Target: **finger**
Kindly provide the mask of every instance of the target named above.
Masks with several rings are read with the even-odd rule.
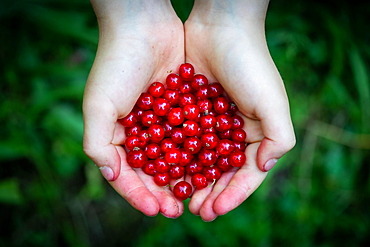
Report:
[[[113,181],[119,176],[121,160],[116,148],[112,143],[116,120],[116,113],[113,106],[105,99],[104,94],[92,93],[87,95],[84,99],[83,109],[84,115],[84,136],[83,145],[84,151],[100,169],[104,177],[109,181]]]
[[[248,146],[246,152],[247,159],[246,164],[239,169],[232,178],[227,186],[218,196],[215,200],[213,205],[213,209],[215,213],[219,215],[223,215],[236,208],[250,196],[260,185],[267,175],[267,173],[263,172],[257,167],[256,160],[256,155],[259,143],[255,143]]]
[[[177,218],[182,215],[184,211],[184,207],[183,202],[175,198],[170,188],[170,186],[160,186],[156,185],[153,179],[153,177],[146,174],[141,170],[136,171],[148,189],[156,198],[158,202],[160,207],[159,212],[163,215],[168,218]],[[173,183],[175,182],[170,182]]]
[[[201,205],[199,210],[199,214],[203,220],[207,222],[215,220],[218,216],[219,215],[218,213],[214,211],[214,202],[222,191],[224,190],[226,186],[227,186],[237,170],[237,168],[236,168],[226,172],[224,172],[221,177],[212,188],[211,192],[208,195],[204,200],[204,201]]]
[[[156,197],[151,193],[133,168],[130,167],[126,161],[126,153],[121,146],[116,146],[117,150],[121,158],[121,170],[119,175],[117,179],[110,183],[113,188],[135,208],[140,211],[146,215],[150,216],[154,216],[158,214],[160,207],[159,203]]]
[[[122,123],[116,122],[113,136],[112,144],[117,145],[123,145],[125,141],[126,137],[125,131],[125,127],[121,124]]]
[[[258,149],[257,154],[257,165],[261,170],[266,172],[272,169],[278,160],[280,158],[286,153],[294,147],[296,141],[295,138],[293,127],[290,116],[288,103],[287,100],[280,103],[276,102],[273,104],[266,104],[269,109],[261,109],[262,114],[258,114],[261,120],[261,127],[265,136],[262,141]]]

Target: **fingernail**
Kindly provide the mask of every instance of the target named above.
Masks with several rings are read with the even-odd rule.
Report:
[[[271,160],[267,161],[264,167],[264,169],[266,172],[270,170],[274,167],[278,160],[279,159],[269,159]]]
[[[100,167],[99,169],[102,175],[106,180],[111,181],[113,180],[114,176],[113,170],[110,167],[106,166],[102,166],[104,167]]]

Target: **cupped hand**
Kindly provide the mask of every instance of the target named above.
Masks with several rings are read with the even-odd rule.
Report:
[[[168,188],[157,186],[153,181],[153,177],[145,174],[139,169],[132,169],[126,161],[126,153],[122,146],[125,138],[124,128],[118,121],[130,112],[141,93],[145,91],[151,82],[163,80],[170,70],[175,70],[184,60],[184,37],[183,26],[169,3],[161,1],[151,5],[149,0],[144,4],[140,2],[135,8],[135,1],[112,1],[94,0],[93,4],[98,20],[100,33],[98,48],[93,66],[89,75],[84,94],[83,106],[84,124],[84,151],[95,163],[114,189],[135,208],[147,215],[154,216],[159,212],[168,217],[174,218],[180,216],[184,209],[183,203],[175,198]]]
[[[221,83],[227,92],[235,102],[244,118],[247,135],[246,163],[239,169],[234,169],[223,174],[213,187],[195,191],[189,204],[189,210],[206,221],[214,220],[218,215],[225,214],[238,206],[252,194],[261,184],[269,171],[281,157],[295,145],[295,138],[290,116],[288,100],[283,82],[268,50],[265,37],[264,22],[268,1],[236,1],[223,6],[222,1],[196,1],[192,12],[185,25],[186,62],[192,63],[195,67],[195,71],[206,75],[210,82],[217,81]]]

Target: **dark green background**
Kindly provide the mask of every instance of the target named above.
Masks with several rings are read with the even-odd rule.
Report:
[[[291,105],[291,111],[297,137],[297,146],[283,158],[257,191],[237,209],[211,223],[205,223],[187,210],[179,219],[173,220],[158,216],[150,219],[132,208],[103,180],[98,171],[82,151],[82,136],[83,128],[81,108],[84,85],[95,55],[98,31],[95,17],[89,2],[80,0],[46,0],[20,1],[1,1],[0,12],[0,163],[0,246],[236,246],[364,246],[370,242],[370,179],[370,98],[369,71],[370,59],[369,4],[345,1],[271,1],[266,23],[268,43],[273,57],[285,82]],[[185,20],[193,1],[178,0],[173,2],[181,18]]]

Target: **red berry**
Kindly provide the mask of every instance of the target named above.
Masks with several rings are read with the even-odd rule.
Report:
[[[176,184],[175,185],[173,189],[174,196],[178,199],[184,201],[182,200],[186,200],[191,195],[192,191],[192,187],[188,182],[184,181],[181,181]]]
[[[187,166],[192,161],[194,156],[190,153],[184,150],[181,150],[181,159],[179,164],[182,166]]]
[[[224,91],[224,89],[221,84],[216,82],[217,83],[213,83],[209,84],[208,89],[208,93],[210,97],[215,98],[221,96]]]
[[[148,91],[153,97],[158,97],[162,96],[165,91],[165,86],[160,82],[154,82],[149,86]]]
[[[152,105],[154,113],[158,116],[165,116],[169,111],[171,106],[167,99],[161,98],[157,98],[154,100],[153,107]]]
[[[193,174],[202,173],[204,168],[204,167],[198,160],[195,160],[191,161],[189,165],[186,166],[186,173],[191,176],[195,175]]]
[[[223,156],[227,156],[233,151],[235,147],[233,142],[227,139],[224,139],[220,140],[216,147],[216,151],[217,151],[219,155]]]
[[[244,152],[238,150],[234,150],[229,156],[229,161],[232,166],[236,167],[240,167],[245,164],[246,160],[246,156]]]
[[[232,125],[232,118],[224,114],[223,114],[216,116],[216,125],[215,127],[217,131],[221,132],[225,132],[230,129],[231,129]]]
[[[179,144],[183,143],[187,136],[185,134],[182,128],[174,128],[172,131],[171,138],[175,143]]]
[[[203,128],[208,128],[215,127],[216,125],[216,118],[214,116],[210,115],[205,115],[200,118],[200,126]]]
[[[193,89],[192,90],[191,83],[189,82],[183,82],[179,89],[180,92],[183,93],[192,93]]]
[[[165,137],[171,137],[173,128],[173,126],[169,124],[167,120],[166,120],[162,122],[162,126],[164,127],[165,133]]]
[[[206,99],[201,99],[197,101],[197,104],[200,110],[200,112],[206,115],[210,112],[213,106],[212,102],[210,100]]]
[[[184,150],[192,154],[195,154],[199,152],[202,146],[200,139],[196,137],[189,137],[185,139],[184,144]]]
[[[230,105],[228,101],[225,97],[218,97],[214,99],[213,104],[214,110],[219,114],[223,114],[227,112],[229,110],[230,106]]]
[[[212,182],[214,182],[218,180],[221,176],[222,172],[219,167],[215,166],[207,166],[209,167],[205,167],[203,171],[203,175],[206,177],[207,181]]]
[[[234,132],[230,129],[224,132],[219,132],[218,135],[220,139],[231,139],[232,137],[232,133]]]
[[[241,142],[245,141],[246,137],[246,132],[242,129],[236,129],[232,132],[231,136],[233,141],[236,142]]]
[[[194,75],[194,66],[189,63],[183,63],[185,64],[181,64],[179,68],[179,74],[182,79],[186,81],[190,81]]]
[[[244,142],[234,142],[235,149],[237,149],[243,152],[246,150],[247,144],[247,143],[243,141]]]
[[[151,109],[154,102],[154,100],[153,96],[148,93],[142,93],[137,101],[136,105],[141,109],[143,110],[147,110]]]
[[[166,78],[166,82],[167,88],[172,89],[179,89],[182,83],[182,80],[180,76],[176,74],[173,73],[169,74]]]
[[[128,115],[118,121],[125,127],[132,127],[137,123],[138,119],[135,113],[134,112],[130,112]]]
[[[196,104],[197,101],[195,96],[194,95],[189,93],[184,93],[186,94],[180,94],[179,99],[179,105],[180,107],[184,107],[186,105],[192,105]]]
[[[141,130],[142,130],[141,125],[136,124],[131,127],[127,127],[125,128],[125,132],[126,136],[134,136],[138,135]]]
[[[130,151],[127,155],[127,162],[131,167],[136,168],[141,168],[148,160],[146,155],[144,151],[142,150],[132,150],[134,151]]]
[[[147,110],[149,111],[144,111],[141,118],[142,125],[143,125],[147,127],[149,127],[151,125],[156,123],[158,118],[156,114],[151,110]]]
[[[184,113],[184,117],[187,119],[192,120],[196,120],[198,118],[200,111],[198,106],[196,105],[186,105],[183,107]]]
[[[224,157],[226,156],[220,156],[217,161],[216,164],[222,171],[226,172],[230,170],[230,169],[234,167],[231,165],[229,161],[229,157],[228,156]]]
[[[167,163],[172,165],[175,164],[179,164],[181,159],[181,154],[180,150],[176,149],[172,149],[165,153],[165,159]]]
[[[158,173],[166,173],[170,170],[170,166],[165,159],[161,158],[156,158],[154,161],[154,166],[157,174]]]
[[[199,130],[199,126],[198,123],[192,120],[188,120],[184,122],[183,125],[182,129],[185,135],[188,136],[195,136],[197,135]]]
[[[205,166],[211,166],[215,164],[217,160],[217,156],[215,150],[211,149],[204,149],[204,148],[200,150],[198,154],[198,159],[201,164]]]
[[[148,128],[148,134],[152,142],[158,143],[163,140],[165,136],[165,132],[164,128],[160,125],[156,124],[152,125]]]
[[[191,80],[191,87],[196,91],[198,90],[200,86],[206,86],[207,88],[208,84],[208,80],[207,77],[201,74],[196,74],[196,76],[195,74]]]
[[[170,138],[164,138],[166,139],[162,140],[160,146],[163,153],[169,152],[170,150],[175,149],[177,148],[177,144]]]
[[[204,85],[202,85],[202,87],[201,85],[197,91],[196,91],[195,95],[197,99],[208,99],[209,95],[208,94],[208,87]]]
[[[138,136],[128,136],[125,141],[125,145],[128,150],[132,150],[136,148],[138,148],[142,145],[140,145],[140,140]]]
[[[230,128],[235,129],[243,128],[244,124],[244,121],[242,117],[238,115],[234,115],[232,118],[232,127]]]
[[[176,126],[182,124],[184,120],[184,114],[182,108],[174,108],[170,110],[167,117],[168,119],[169,124],[173,125],[171,126]]]
[[[159,186],[165,186],[169,185],[170,181],[170,177],[168,173],[156,173],[154,176],[154,182]]]
[[[148,160],[148,162],[142,166],[142,170],[148,175],[154,176],[156,172],[155,165],[154,166],[154,161],[152,160]]]
[[[176,165],[172,165],[169,171],[169,173],[170,177],[174,179],[178,179],[182,178],[185,174],[185,168],[184,166]]]
[[[151,159],[155,159],[159,157],[161,155],[161,151],[160,146],[156,143],[152,143],[148,144],[145,148],[145,152],[147,157]]]
[[[218,144],[219,140],[218,136],[214,133],[205,133],[207,134],[203,134],[201,138],[202,146],[206,149],[212,149],[216,148],[217,144]]]
[[[178,104],[179,103],[180,95],[179,91],[175,90],[166,89],[162,97],[166,99],[172,107],[173,106],[174,106]]]
[[[203,174],[197,173],[198,174],[194,174],[191,179],[191,182],[194,187],[196,187],[196,189],[202,189],[207,187],[208,186],[208,182],[206,178]]]

